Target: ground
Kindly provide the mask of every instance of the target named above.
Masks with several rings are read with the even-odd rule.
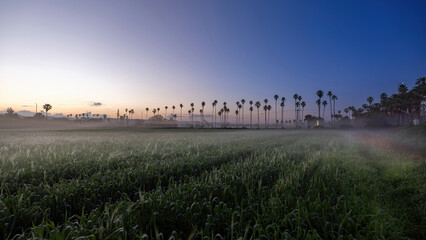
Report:
[[[172,130],[126,129],[43,131],[0,131],[0,238],[45,238],[132,239],[136,238],[185,239],[217,238],[316,239],[359,238],[424,239],[426,221],[425,136],[422,128],[413,129],[370,131],[312,130],[260,130],[176,129]]]

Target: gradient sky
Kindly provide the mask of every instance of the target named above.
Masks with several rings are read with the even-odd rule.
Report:
[[[339,97],[337,108],[342,110],[349,105],[360,106],[369,95],[377,99],[382,92],[394,93],[399,82],[405,82],[411,88],[416,79],[426,75],[426,0],[392,1],[388,0],[348,1],[105,1],[84,0],[70,1],[42,1],[0,1],[0,111],[10,106],[17,110],[33,110],[35,104],[49,103],[53,105],[52,113],[79,113],[88,111],[115,115],[116,109],[134,108],[137,116],[146,107],[161,107],[195,102],[197,106],[204,100],[208,107],[215,98],[221,103],[226,100],[233,111],[236,100],[272,100],[274,94],[286,97],[288,114],[293,112],[292,94],[299,93],[307,103],[306,112],[316,114],[315,95],[316,90],[332,91]],[[93,102],[102,102],[101,106],[91,106]]]

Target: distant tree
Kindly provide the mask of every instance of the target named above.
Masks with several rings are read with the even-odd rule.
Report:
[[[250,128],[252,128],[252,114],[253,108],[251,105],[249,109],[250,111]]]
[[[213,122],[212,127],[216,127],[215,126],[214,124],[216,123],[216,106],[218,102],[219,101],[215,100],[212,102],[212,124]],[[214,121],[213,118],[213,114],[214,116]]]
[[[372,104],[372,103],[374,100],[374,98],[370,96],[370,97],[367,98],[367,103],[368,101],[370,108]]]
[[[321,118],[320,114],[320,110],[322,98],[324,94],[325,93],[321,90],[319,90],[316,92],[316,96],[317,95],[319,99],[317,100],[318,110],[318,118]],[[302,118],[303,120],[303,115]]]
[[[303,101],[301,102],[302,112],[302,119],[304,119],[304,109],[306,105],[305,101]]]
[[[244,105],[246,101],[244,100],[246,99],[242,99],[241,101],[242,109],[241,107],[242,112],[241,116],[242,120],[242,126],[244,129]]]
[[[203,100],[201,104],[202,108],[201,114],[202,118],[202,122],[204,122],[204,108],[206,104]]]
[[[176,107],[174,105],[172,106],[172,113],[174,117],[175,114],[174,114],[174,111]],[[175,117],[174,118],[175,118]]]
[[[294,94],[293,97],[295,101],[295,120],[297,117],[297,108],[296,103],[298,98],[298,94]]]
[[[328,104],[326,100],[325,99],[322,103],[323,107],[323,117],[325,121],[325,111],[327,104]]]
[[[14,115],[14,111],[13,108],[9,107],[8,107],[6,111],[8,113],[6,115],[9,117],[14,117],[15,113]]]
[[[178,105],[180,106],[181,112],[181,116],[180,117],[182,122],[182,112],[183,104]]]
[[[277,112],[277,101],[279,98],[280,97],[276,94],[275,96],[274,94],[275,104],[275,122],[276,128],[278,127],[278,123]]]
[[[146,118],[148,121],[149,115],[149,108],[148,107],[144,110],[146,110]]]
[[[261,109],[259,109],[261,105],[259,101],[256,101],[255,106],[257,108],[258,112],[258,130],[260,127],[260,111],[259,110]]]
[[[331,120],[333,120],[333,114],[332,103],[332,99],[333,93],[330,91],[328,91],[327,96],[329,97],[329,101],[330,107],[331,113],[330,111]]]
[[[194,107],[194,103],[191,103],[190,106],[191,106],[191,110],[192,116],[191,115],[192,120],[190,121],[193,121]]]
[[[281,117],[281,126],[283,129],[283,123],[284,119],[283,121],[284,114],[284,111],[285,103],[283,100],[280,104],[282,112]]]
[[[265,123],[265,128],[267,128],[267,114],[268,106],[266,105],[265,104],[263,108],[265,112],[265,116],[264,114],[265,118],[265,120],[264,125]]]
[[[46,118],[47,120],[48,112],[48,111],[52,109],[52,106],[49,104],[44,104],[43,107],[44,111],[45,109],[46,114]]]
[[[158,115],[162,115],[160,113],[160,108],[157,108]]]
[[[167,118],[167,112],[168,106],[165,106],[165,118]]]
[[[237,110],[235,111],[236,117],[236,127],[238,127],[238,117],[239,111]]]

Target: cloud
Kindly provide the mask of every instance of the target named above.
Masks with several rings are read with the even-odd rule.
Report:
[[[102,103],[100,102],[91,102],[90,106],[102,106]]]

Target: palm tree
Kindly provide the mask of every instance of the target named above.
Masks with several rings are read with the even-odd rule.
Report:
[[[293,97],[295,101],[295,120],[297,117],[297,110],[296,103],[298,98],[298,94],[294,94]]]
[[[281,126],[283,129],[283,119],[284,113],[283,115],[285,103],[283,100],[280,105],[282,109],[281,120]]]
[[[216,106],[218,102],[217,100],[214,100],[212,104],[212,112],[213,110],[212,117],[212,124],[213,122],[212,127],[216,126],[214,125],[216,122]],[[213,114],[214,116],[214,122],[213,119]]]
[[[146,110],[146,119],[148,119],[149,112],[149,108],[148,107],[144,110]]]
[[[154,115],[154,117],[157,111],[155,108],[154,108],[152,112],[153,112]]]
[[[302,121],[304,121],[304,108],[306,105],[305,101],[303,101],[302,103],[301,101],[302,111]]]
[[[46,120],[48,117],[48,111],[52,109],[52,108],[51,104],[45,104],[44,103],[43,108],[46,112]]]
[[[134,114],[134,109],[131,109],[129,110],[130,120],[132,119],[132,115]],[[130,122],[132,122],[131,120]]]
[[[182,112],[183,104],[178,105],[180,106],[181,110],[181,115],[180,118],[182,122]]]
[[[222,111],[220,111],[217,113],[220,119],[221,122],[221,119]]]
[[[373,97],[369,97],[368,96],[367,101],[369,103],[370,109],[373,101],[374,101]]]
[[[253,108],[251,105],[249,109],[250,111],[250,128],[252,128],[252,114]]]
[[[300,110],[299,108],[300,106],[300,102],[298,101],[297,100],[296,105],[297,109]],[[297,113],[296,124],[297,128],[298,127],[299,117],[298,119],[298,115]]]
[[[325,93],[321,90],[318,90],[316,93],[319,98],[317,101],[318,109],[318,116],[319,120],[321,118],[320,116],[320,112],[321,100],[324,94]]]
[[[238,126],[238,117],[239,111],[237,110],[235,111],[236,117],[236,129]]]
[[[266,127],[266,113],[267,107],[268,99],[264,99],[265,107],[264,106],[265,114],[265,129]]]
[[[316,103],[318,106],[318,111],[319,111],[318,115],[318,119],[320,119],[320,108],[322,101],[321,103],[321,99],[317,99],[316,102]]]
[[[226,110],[227,106],[226,108],[227,102],[223,102],[223,108],[224,112],[223,110],[224,116],[223,118],[224,122],[225,124],[226,122]]]
[[[246,101],[244,100],[246,99],[242,99],[241,101],[242,107],[242,115],[241,113],[242,121],[242,126],[244,129],[244,105]]]
[[[267,126],[269,127],[270,119],[270,111],[272,107],[270,106],[272,105],[268,105],[268,116],[267,120],[268,118],[267,122]]]
[[[240,113],[241,113],[242,109],[242,104],[240,104],[238,105],[239,113]],[[241,114],[238,115],[240,115],[239,117],[241,118],[242,117]],[[243,125],[242,127],[244,127]]]
[[[160,112],[160,108],[157,108],[157,111],[159,115],[161,115]]]
[[[204,112],[203,109],[200,109],[200,113],[203,116],[203,113]],[[202,123],[201,124],[203,124],[203,120],[202,120]],[[203,119],[203,118],[202,118]]]
[[[333,102],[333,115],[335,115],[335,101],[339,98],[337,96],[333,94],[332,98]]]
[[[256,101],[255,106],[257,108],[258,112],[258,130],[260,127],[260,113],[259,109],[261,105],[259,101]]]
[[[276,129],[278,125],[277,110],[277,101],[279,97],[277,94],[275,96],[274,94],[275,104],[275,118],[276,122],[275,120],[276,124]]]
[[[331,100],[332,102],[332,97],[333,95],[331,91],[328,91],[327,95],[329,98],[330,110],[331,110],[330,114],[331,116],[331,120],[333,120],[333,115],[332,104]]]
[[[203,111],[201,112],[202,118],[202,122],[204,122],[204,107],[206,103],[203,101],[202,100],[201,107],[202,105],[202,109]]]
[[[265,104],[263,108],[265,112],[265,123],[264,121],[265,125],[265,129],[267,126],[267,114],[268,106],[266,105]]]
[[[192,117],[192,121],[194,121],[194,115],[195,109],[193,108],[191,108]]]
[[[191,110],[188,110],[189,117],[191,122],[192,122],[191,114]]]
[[[167,112],[168,106],[165,106],[165,118],[167,118]]]
[[[348,117],[348,112],[349,112],[348,108],[345,108],[344,111],[345,112],[347,117]]]
[[[173,105],[172,108],[172,112],[174,120],[176,119],[176,117],[174,113],[174,111],[176,107]]]
[[[325,110],[328,103],[325,99],[322,103],[323,107],[323,117],[325,121]]]

